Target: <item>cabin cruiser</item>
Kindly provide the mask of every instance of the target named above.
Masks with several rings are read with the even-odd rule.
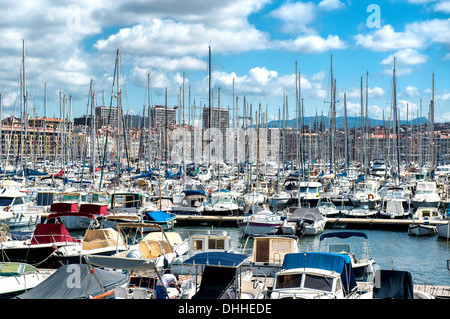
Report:
[[[351,261],[354,275],[357,281],[369,281],[373,279],[375,269],[374,268],[375,261],[369,256],[369,251],[368,238],[367,233],[350,231],[346,231],[342,232],[332,232],[320,235],[320,251],[324,251],[327,249],[322,246],[326,238],[335,238],[335,240],[329,241],[327,252],[332,253],[347,255],[351,258]],[[357,254],[351,248],[351,244],[357,243],[354,241],[350,241],[346,242],[347,239],[352,237],[364,239],[364,243]]]
[[[298,203],[303,206],[308,207],[316,207],[319,201],[322,190],[322,183],[318,182],[300,182],[298,189],[294,189],[291,193],[292,201]]]
[[[411,199],[411,202],[414,208],[423,207],[439,207],[441,202],[441,198],[437,192],[436,182],[428,181],[421,181],[417,183],[415,192]]]
[[[240,220],[238,222],[238,226],[244,236],[257,235],[262,235],[275,234],[279,231],[284,219],[281,214],[273,212],[264,207],[260,208],[257,208],[253,214],[245,216]]]
[[[312,236],[320,234],[324,231],[326,223],[326,218],[322,216],[322,215],[318,208],[297,208],[285,219],[281,228],[282,233],[286,235],[308,236]]]
[[[381,197],[378,192],[379,184],[377,181],[371,180],[366,180],[368,181],[356,183],[355,190],[349,195],[350,199],[354,206],[358,206],[367,205],[371,209],[373,209],[380,205],[381,201]]]
[[[51,273],[42,269],[40,270],[29,264],[14,262],[0,262],[0,298],[12,298],[37,286],[50,276]]]
[[[183,190],[184,197],[181,204],[171,207],[170,211],[175,214],[186,215],[199,215],[203,214],[204,210],[204,205],[205,207],[207,201],[207,197],[205,191],[199,190]]]
[[[382,218],[397,219],[401,219],[408,218],[410,215],[410,211],[405,209],[403,200],[399,199],[389,199],[385,198],[383,201],[381,209],[379,211],[379,216]]]
[[[337,209],[336,205],[330,200],[323,200],[321,199],[318,203],[316,207],[324,217],[338,217],[339,213],[340,213],[339,209]]]
[[[239,215],[240,208],[237,202],[237,199],[240,195],[240,193],[227,191],[220,191],[218,192],[214,192],[210,194],[210,202],[204,208],[204,214],[207,215]]]
[[[11,228],[15,228],[27,226],[35,226],[39,221],[40,223],[41,216],[45,209],[38,208],[34,208],[26,204],[26,193],[15,189],[4,188],[0,193],[0,221],[7,225]]]
[[[293,253],[297,253],[298,251],[299,238],[297,236],[277,235],[268,235],[266,236],[257,236],[253,237],[253,244],[252,255],[244,265],[244,268],[248,267],[248,270],[252,272],[253,276],[266,276],[272,278],[275,276],[276,272],[280,271],[286,254]],[[243,250],[247,247],[248,239],[251,237],[248,237]]]
[[[274,284],[270,296],[271,299],[346,299],[354,290],[357,286],[353,272],[350,257],[345,255],[319,252],[301,252],[286,255],[281,270],[277,272],[274,278]]]

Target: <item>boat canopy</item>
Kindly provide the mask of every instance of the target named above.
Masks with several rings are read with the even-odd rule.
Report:
[[[73,238],[69,233],[63,224],[54,224],[41,223],[37,224],[32,237],[31,242],[32,245],[53,243],[60,242],[80,242],[80,240]]]
[[[166,222],[166,221],[171,219],[172,217],[173,216],[167,213],[168,212],[160,211],[155,211],[153,212],[147,212],[145,213],[152,221],[157,222]]]
[[[319,209],[317,208],[298,208],[294,210],[294,211],[287,219],[288,222],[296,222],[302,220],[308,220],[315,221],[322,220],[324,219]]]
[[[332,232],[330,233],[326,233],[321,235],[320,237],[320,241],[321,241],[325,238],[329,238],[334,237],[342,238],[357,237],[362,237],[366,239],[368,239],[368,235],[362,232]]]
[[[206,195],[205,191],[201,190],[185,190],[181,191],[186,195],[184,196],[191,196],[195,195],[200,196],[206,196]]]
[[[121,234],[117,231],[111,228],[107,228],[105,229],[90,229],[86,230],[83,240],[83,244],[82,249],[84,250],[88,250],[107,247],[113,247],[118,245],[120,246],[124,246],[125,242]]]
[[[56,212],[54,213],[61,212],[77,212],[78,210],[78,203],[70,202],[55,202],[51,204],[50,208],[50,212]]]
[[[221,267],[227,267],[236,268],[240,266],[243,262],[249,258],[249,256],[241,254],[234,253],[218,252],[206,252],[204,253],[199,253],[189,258],[183,262],[183,264],[200,265],[205,265]]]
[[[283,262],[282,269],[289,270],[287,269],[302,268],[313,268],[334,271],[341,274],[342,281],[346,291],[350,291],[357,285],[352,266],[351,256],[340,254],[321,252],[302,252],[300,253],[294,253],[286,254]]]
[[[82,212],[93,214],[103,215],[106,216],[107,214],[107,210],[108,206],[105,204],[85,203],[84,203],[80,205],[79,210],[80,214]]]

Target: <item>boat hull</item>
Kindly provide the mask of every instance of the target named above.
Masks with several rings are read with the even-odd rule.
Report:
[[[410,225],[408,229],[408,234],[414,236],[433,236],[437,234],[437,227],[432,225],[417,225],[413,224],[415,225]]]

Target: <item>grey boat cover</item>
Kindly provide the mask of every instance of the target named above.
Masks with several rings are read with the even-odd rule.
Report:
[[[375,280],[375,284],[373,290],[373,298],[378,299],[414,299],[413,285],[413,281],[411,273],[406,271],[388,270],[380,270],[376,272]]]
[[[85,264],[72,264],[65,265],[60,268],[53,274],[36,287],[15,297],[19,299],[86,299],[100,294],[113,289],[128,282],[129,278],[129,274],[113,271],[109,271],[97,268],[91,267]],[[89,271],[93,268],[93,272]]]
[[[287,221],[290,222],[297,222],[301,220],[316,221],[323,220],[323,217],[318,208],[298,208],[294,210],[292,214],[288,216]]]

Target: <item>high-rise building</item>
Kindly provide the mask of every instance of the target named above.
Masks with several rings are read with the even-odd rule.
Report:
[[[203,121],[203,128],[204,130],[210,128],[219,128],[223,133],[229,126],[229,111],[228,109],[216,108],[211,108],[211,115],[208,107],[204,107],[203,109],[203,113],[202,117]],[[211,126],[210,123],[210,116],[211,118]]]
[[[175,108],[171,108],[160,105],[155,105],[155,107],[151,107],[150,110],[150,120],[151,128],[160,127],[164,128],[167,124],[167,128],[173,125],[176,125],[176,110]]]

